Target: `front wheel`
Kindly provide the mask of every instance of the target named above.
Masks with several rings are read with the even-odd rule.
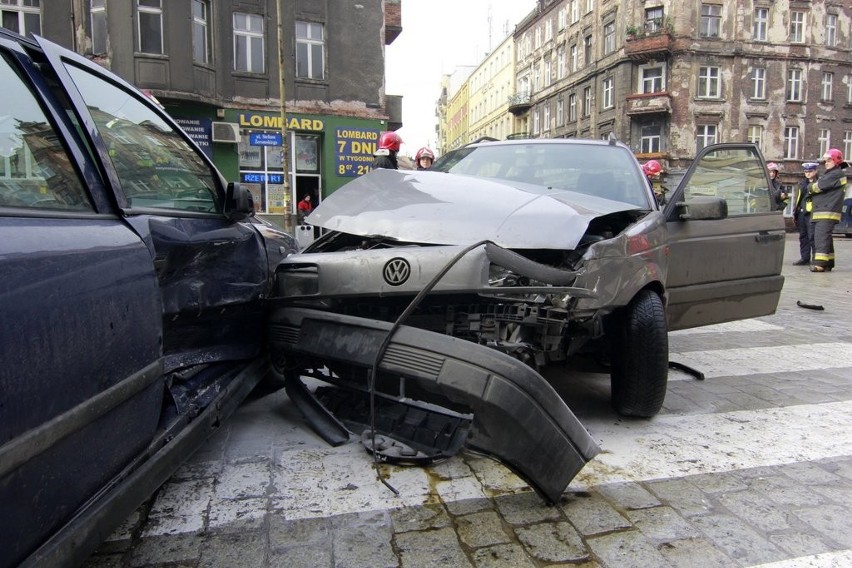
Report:
[[[628,305],[610,316],[608,334],[610,338],[611,356],[611,398],[613,407],[620,415],[649,418],[657,414],[661,408],[666,394],[668,369],[668,343],[667,326],[663,302],[659,295],[650,290],[641,290]]]

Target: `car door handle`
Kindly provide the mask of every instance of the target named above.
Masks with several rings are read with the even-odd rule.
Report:
[[[768,234],[770,233],[761,233],[755,236],[755,240],[759,243],[775,241],[784,239],[784,235],[776,233]]]

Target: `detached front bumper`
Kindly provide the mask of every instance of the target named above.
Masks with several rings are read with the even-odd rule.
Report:
[[[402,377],[455,408],[466,407],[474,417],[465,446],[496,458],[524,479],[546,500],[556,503],[570,482],[589,460],[599,452],[598,446],[549,383],[531,368],[506,354],[470,342],[408,326],[401,326],[396,330],[378,367],[383,375]],[[364,369],[371,368],[385,338],[392,327],[390,323],[302,308],[281,308],[272,312],[269,322],[269,337],[272,356],[305,369],[340,363]],[[338,377],[338,382],[345,382],[347,377]],[[353,386],[363,390],[363,383]],[[435,404],[436,399],[430,396],[430,403]]]

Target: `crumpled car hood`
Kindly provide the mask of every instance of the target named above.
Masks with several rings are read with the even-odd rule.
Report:
[[[488,179],[431,171],[403,171],[378,169],[347,184],[325,199],[306,220],[310,224],[345,233],[367,236],[379,235],[405,242],[464,245],[487,239],[505,248],[518,249],[575,249],[592,219],[603,215],[636,207],[628,204],[569,191],[492,178]]]

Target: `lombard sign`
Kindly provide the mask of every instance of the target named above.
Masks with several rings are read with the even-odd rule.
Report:
[[[239,114],[239,123],[241,127],[251,128],[280,130],[282,126],[281,115],[274,115],[258,113],[244,112]],[[309,131],[321,132],[324,128],[324,123],[321,119],[303,117],[287,116],[286,128],[290,130]]]
[[[372,129],[345,127],[335,129],[336,151],[336,172],[339,177],[357,177],[370,171],[376,149],[380,131]]]

